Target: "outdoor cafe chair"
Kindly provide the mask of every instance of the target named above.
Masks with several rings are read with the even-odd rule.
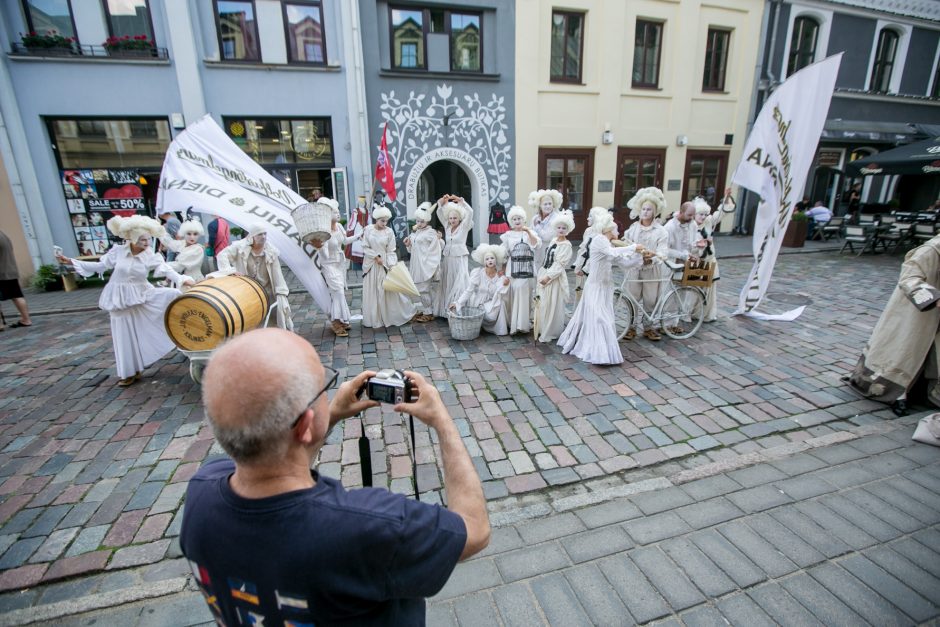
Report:
[[[841,254],[847,246],[851,252],[855,253],[855,245],[860,246],[856,256],[861,255],[870,245],[872,241],[874,230],[863,226],[847,225],[845,229],[844,243],[839,252]]]

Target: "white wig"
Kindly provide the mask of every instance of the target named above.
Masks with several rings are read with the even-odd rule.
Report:
[[[442,212],[445,220],[449,220],[450,216],[455,213],[456,213],[461,221],[464,217],[464,211],[462,207],[458,204],[453,202],[447,202],[442,208]]]
[[[496,258],[498,267],[504,265],[506,253],[505,250],[502,246],[484,243],[479,245],[471,254],[472,259],[483,266],[485,257],[491,254]]]
[[[141,215],[134,215],[129,217],[115,216],[108,220],[107,227],[112,234],[129,242],[136,242],[141,236],[146,235],[157,238],[164,236],[166,232],[165,228],[159,221],[149,217]]]
[[[609,212],[606,216],[601,216],[595,219],[594,226],[598,233],[605,233],[617,227],[612,216]]]
[[[509,210],[507,214],[507,221],[511,223],[514,216],[520,216],[523,218],[523,222],[526,222],[528,218],[527,212],[522,207],[517,205],[513,205]]]
[[[387,208],[383,206],[379,206],[372,210],[372,218],[375,222],[381,219],[389,220],[392,216],[391,211]]]
[[[698,214],[702,213],[709,214],[712,212],[712,208],[704,198],[700,197],[695,197],[692,202],[695,210],[695,213]]]
[[[561,206],[563,198],[561,193],[556,190],[550,189],[540,189],[529,194],[528,202],[530,206],[538,211],[542,200],[546,195],[550,198],[552,202],[553,209],[558,210]]]
[[[428,211],[424,207],[423,205],[417,209],[414,214],[414,220],[424,222],[430,222],[431,217]]]
[[[559,215],[554,222],[554,226],[558,226],[560,224],[567,226],[569,234],[573,230],[575,225],[574,220],[573,213],[569,210],[562,210]]]
[[[200,236],[204,234],[204,227],[199,221],[193,220],[187,220],[180,225],[179,229],[179,233],[184,235],[190,233]]]
[[[268,232],[269,223],[257,221],[250,224],[247,230],[248,235],[249,239],[255,237],[256,235],[265,234]]]
[[[635,220],[639,218],[640,211],[643,205],[647,201],[653,202],[654,207],[654,219],[660,216],[667,210],[667,204],[663,193],[661,189],[654,187],[641,188],[627,204],[630,211],[630,218]]]

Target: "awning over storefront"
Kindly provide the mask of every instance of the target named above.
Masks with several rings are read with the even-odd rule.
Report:
[[[923,137],[927,134],[920,129],[918,125],[906,123],[835,119],[826,121],[821,137],[821,139],[887,142],[910,142]]]
[[[846,171],[851,175],[912,174],[919,175],[929,174],[933,175],[940,174],[940,135],[933,138],[875,154],[849,163],[846,167]]]

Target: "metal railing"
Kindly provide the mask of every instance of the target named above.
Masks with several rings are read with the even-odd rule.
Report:
[[[17,55],[39,57],[92,58],[139,59],[152,59],[165,60],[169,59],[167,47],[156,47],[141,49],[131,49],[107,48],[103,46],[71,44],[67,46],[53,47],[28,47],[18,42],[12,44],[12,54]]]

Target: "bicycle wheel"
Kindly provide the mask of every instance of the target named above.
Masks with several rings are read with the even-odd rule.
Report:
[[[627,297],[617,293],[614,302],[614,310],[615,328],[618,340],[622,339],[633,324],[635,314],[633,304]]]
[[[665,334],[674,339],[686,339],[695,334],[701,326],[704,318],[705,305],[703,291],[693,287],[678,287],[666,297],[661,310],[661,323]]]

